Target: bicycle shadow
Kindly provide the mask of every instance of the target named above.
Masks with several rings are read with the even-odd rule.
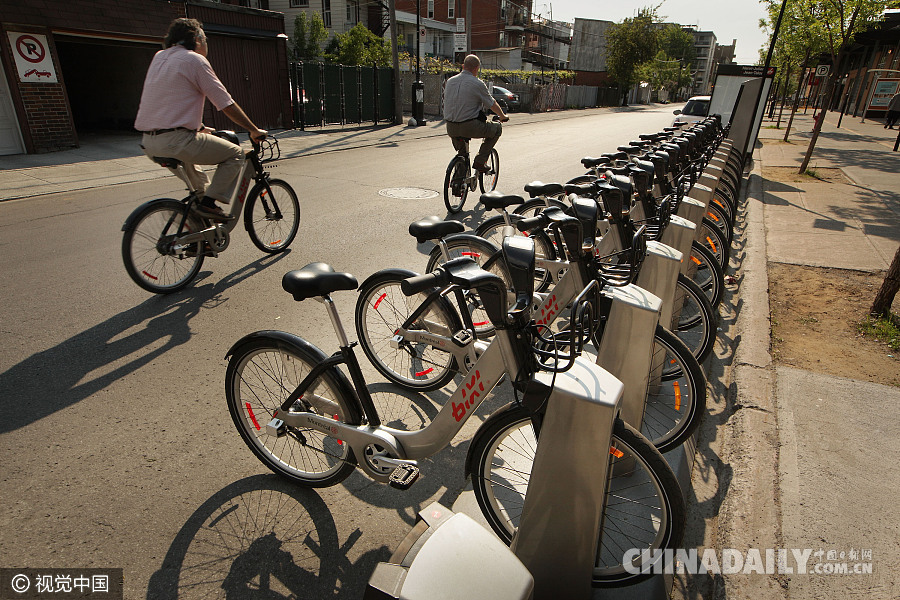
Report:
[[[182,597],[222,597],[238,600],[361,598],[369,577],[378,562],[388,561],[390,550],[385,546],[367,551],[351,563],[347,556],[363,533],[357,528],[340,544],[333,515],[324,501],[314,490],[301,487],[273,474],[251,476],[232,483],[214,494],[193,512],[175,536],[160,566],[149,578],[146,599],[172,599]]]
[[[188,342],[192,336],[189,323],[204,307],[211,308],[224,301],[221,296],[224,291],[281,261],[289,252],[268,255],[233,272],[217,282],[191,286],[180,292],[151,298],[48,349],[29,356],[0,375],[0,433],[7,433],[19,429],[86,399],[114,382],[135,372],[175,348]],[[208,278],[211,273],[203,271],[197,281]],[[48,370],[52,370],[53,376],[47,377]]]

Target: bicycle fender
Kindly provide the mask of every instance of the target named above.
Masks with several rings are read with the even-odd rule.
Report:
[[[227,361],[242,345],[265,339],[270,340],[280,345],[297,347],[315,356],[317,361],[323,361],[328,358],[323,351],[313,344],[294,334],[275,330],[261,330],[244,336],[232,345],[225,357]],[[346,398],[356,398],[356,393],[347,376],[338,368],[332,368],[335,381],[341,389],[334,391],[345,394]]]
[[[445,243],[457,240],[461,240],[470,241],[474,240],[475,242],[489,245],[493,247],[495,252],[499,252],[500,248],[494,243],[474,233],[459,233],[450,235],[444,238]],[[435,248],[439,253],[440,251],[439,247]],[[498,215],[501,220],[502,220],[502,215]]]
[[[181,203],[181,201],[173,198],[157,198],[159,199],[150,200],[141,204],[127,217],[125,222],[122,227],[121,231],[128,231],[133,229],[139,216],[140,215],[151,206],[158,203],[165,203],[170,202]]]

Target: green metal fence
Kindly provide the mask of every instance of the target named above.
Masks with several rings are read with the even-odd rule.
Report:
[[[362,66],[347,66],[315,62],[291,62],[290,70],[294,110],[294,127],[302,129],[333,124],[347,124],[369,122],[394,121],[393,69]]]

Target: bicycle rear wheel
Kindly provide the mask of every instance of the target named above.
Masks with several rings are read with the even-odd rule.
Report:
[[[723,271],[728,267],[730,248],[722,234],[711,220],[704,216],[699,228],[700,243],[710,251]]]
[[[434,344],[395,339],[400,328],[427,299],[431,290],[411,297],[404,296],[400,283],[415,273],[388,270],[374,274],[362,284],[356,305],[355,322],[358,338],[364,352],[376,369],[389,380],[403,387],[420,391],[430,391],[446,386],[456,373],[456,362],[452,354]],[[407,329],[439,336],[448,339],[463,327],[448,300],[439,296],[430,303]]]
[[[496,149],[492,149],[491,153],[485,164],[489,168],[486,174],[479,171],[477,176],[480,189],[482,193],[489,192],[495,190],[498,181],[500,165],[499,155]]]
[[[140,287],[151,292],[161,294],[173,293],[182,289],[194,279],[202,266],[204,258],[200,250],[202,241],[185,245],[177,242],[179,236],[203,230],[204,225],[200,218],[188,213],[182,230],[178,228],[188,209],[186,204],[174,199],[164,199],[147,204],[140,213],[129,219],[123,238],[121,252],[127,273]]]
[[[495,215],[483,221],[476,230],[476,235],[484,238],[497,246],[502,247],[506,225],[503,215]],[[535,259],[553,261],[557,257],[555,247],[549,236],[541,229],[530,235],[535,244]],[[548,271],[537,266],[535,270],[535,291],[544,291],[549,287],[552,277]],[[524,220],[525,216],[513,213],[509,215],[513,226],[515,235],[525,235],[517,230],[514,225],[517,221]]]
[[[226,398],[232,418],[243,440],[260,461],[277,474],[309,487],[327,487],[339,483],[354,471],[356,460],[348,445],[313,429],[287,427],[277,436],[267,430],[266,426],[283,403],[315,366],[328,358],[320,351],[298,337],[276,331],[247,337],[232,350],[226,373]],[[349,424],[361,424],[361,416],[349,384],[335,369],[324,372],[291,407],[288,412],[305,412],[334,418]]]
[[[245,207],[244,223],[253,244],[262,251],[269,253],[276,253],[285,250],[293,241],[299,228],[300,214],[299,203],[296,193],[287,182],[271,178],[268,182],[271,196],[264,185],[258,185],[251,191]]]
[[[449,213],[455,213],[460,211],[464,204],[469,191],[467,180],[470,174],[470,168],[467,158],[457,154],[451,161],[447,168],[444,183],[444,199],[445,205]]]
[[[686,510],[681,489],[671,469],[656,449],[635,430],[617,418],[610,445],[606,500],[599,533],[599,548],[592,579],[595,586],[618,586],[639,581],[649,575],[634,572],[658,559],[651,551],[679,547],[684,534]],[[503,541],[509,544],[520,521],[537,445],[537,441],[528,410],[518,405],[511,405],[506,409],[493,415],[478,429],[473,439],[467,462],[478,504],[491,527]],[[629,548],[643,551],[627,569],[623,563],[624,554]]]

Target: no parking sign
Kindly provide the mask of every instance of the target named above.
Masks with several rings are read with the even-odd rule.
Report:
[[[38,34],[15,32],[8,32],[10,43],[15,60],[20,80],[27,82],[54,83],[58,81],[46,36]]]

